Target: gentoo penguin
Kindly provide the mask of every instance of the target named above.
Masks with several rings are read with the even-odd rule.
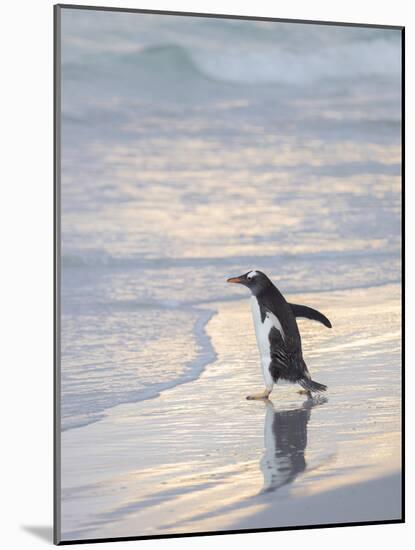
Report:
[[[302,354],[301,339],[295,316],[308,318],[321,322],[331,328],[331,322],[318,311],[308,307],[288,303],[280,292],[266,275],[260,271],[250,271],[246,274],[228,279],[228,283],[238,283],[248,287],[252,292],[251,303],[254,326],[261,360],[265,389],[262,393],[248,396],[247,399],[265,399],[269,397],[275,383],[283,380],[292,383],[298,383],[310,397],[312,392],[321,392],[327,390],[326,386],[312,380]]]

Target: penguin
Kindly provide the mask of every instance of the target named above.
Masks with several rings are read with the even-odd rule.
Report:
[[[306,306],[288,303],[281,293],[267,276],[262,271],[254,270],[237,277],[228,278],[227,282],[241,284],[249,288],[251,292],[251,307],[257,342],[260,354],[265,388],[263,392],[259,394],[248,395],[246,399],[268,399],[275,384],[282,381],[300,385],[302,389],[301,393],[306,393],[310,398],[313,392],[317,393],[326,391],[327,386],[312,380],[302,354],[301,339],[297,323],[296,317],[303,317],[320,322],[331,329],[331,323],[322,313]]]

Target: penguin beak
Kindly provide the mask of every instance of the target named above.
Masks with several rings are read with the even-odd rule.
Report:
[[[226,282],[231,283],[243,283],[243,281],[241,277],[233,277],[226,280],[228,281]]]

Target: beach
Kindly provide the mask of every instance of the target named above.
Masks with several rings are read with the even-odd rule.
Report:
[[[61,182],[59,419],[61,431],[60,467],[60,532],[63,540],[166,534],[394,519],[400,518],[401,382],[401,39],[399,30],[125,13],[62,8]],[[245,400],[247,395],[264,389],[247,290],[225,281],[255,268],[265,272],[290,302],[315,307],[329,318],[334,328],[299,319],[304,356],[314,380],[328,386],[327,395],[310,401],[290,386],[276,385],[269,402]]]
[[[100,422],[64,432],[62,436],[62,503],[63,539],[101,538],[123,536],[148,536],[160,534],[398,519],[401,513],[400,473],[400,290],[395,284],[379,288],[293,296],[296,301],[317,306],[332,319],[332,330],[304,319],[300,321],[305,357],[314,378],[328,385],[327,398],[306,399],[292,386],[276,386],[269,401],[252,402],[244,399],[249,392],[263,386],[247,299],[211,305],[217,312],[207,324],[206,330],[217,357],[198,379],[165,391],[157,398],[112,408]],[[380,314],[389,321],[379,336],[378,321]]]

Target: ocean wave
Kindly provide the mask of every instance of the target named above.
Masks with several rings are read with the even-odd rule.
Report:
[[[391,77],[400,75],[400,42],[382,37],[376,40],[329,44],[308,50],[296,51],[283,44],[269,44],[251,49],[235,47],[226,49],[214,48],[194,48],[168,43],[136,48],[133,52],[107,52],[99,53],[63,63],[63,77],[83,78],[90,73],[113,78],[119,74],[134,78],[142,79],[144,73],[148,79],[156,78],[168,81],[196,78],[203,78],[219,82],[238,84],[277,84],[300,85],[305,83],[330,79],[358,79],[364,77]]]
[[[306,53],[286,51],[275,47],[262,51],[245,52],[244,55],[233,53],[211,55],[192,53],[192,58],[201,72],[211,78],[230,82],[252,84],[258,83],[263,84],[273,83],[294,84],[299,84],[329,79],[357,79],[363,77],[383,76],[388,77],[399,74],[400,66],[397,62],[396,47],[387,40],[382,39],[371,43],[365,42],[338,45]]]
[[[135,390],[130,390],[134,383],[134,379],[137,375],[135,369],[132,374],[132,378],[124,391],[112,392],[108,394],[100,393],[100,398],[85,402],[77,398],[77,394],[66,391],[62,391],[62,407],[61,430],[64,431],[85,426],[103,419],[107,410],[122,404],[138,402],[158,397],[164,391],[195,380],[202,374],[207,365],[215,361],[217,354],[205,329],[207,324],[217,311],[213,309],[202,309],[192,308],[193,312],[198,313],[193,329],[197,351],[196,359],[187,364],[183,372],[175,377]]]

